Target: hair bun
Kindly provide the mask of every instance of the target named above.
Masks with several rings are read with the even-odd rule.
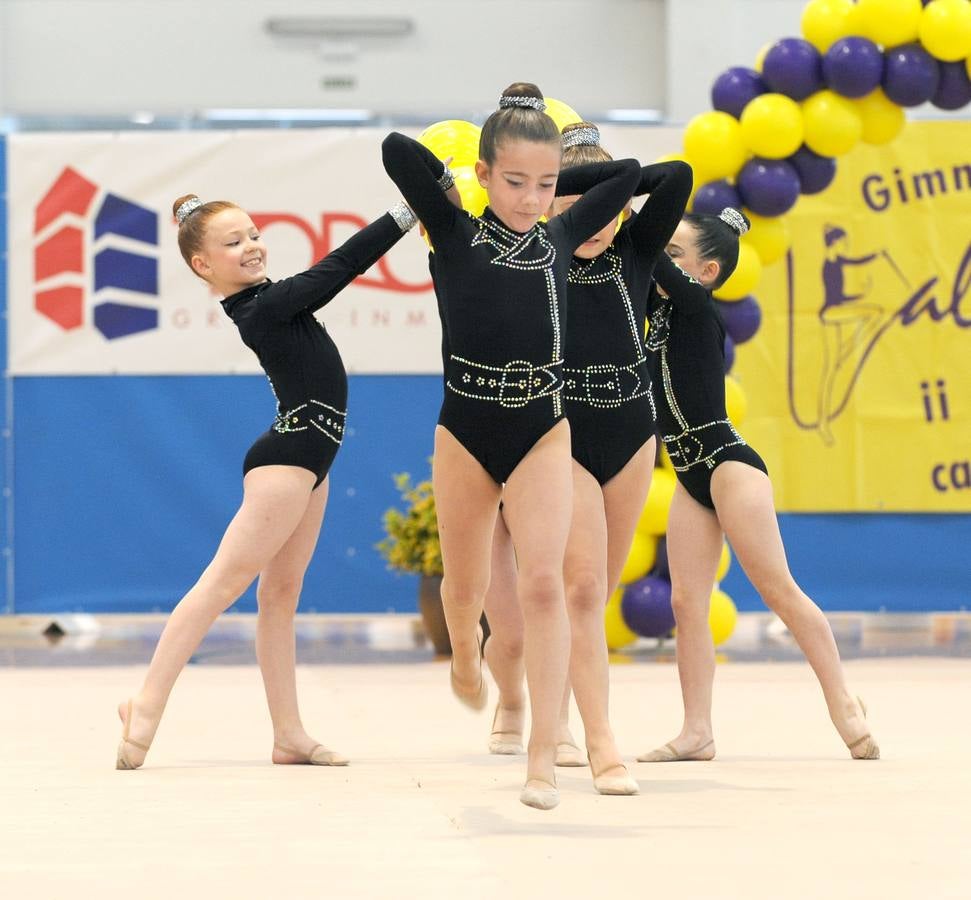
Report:
[[[718,217],[722,221],[729,225],[735,231],[737,235],[742,236],[749,230],[749,223],[746,217],[739,211],[730,207],[722,210]]]

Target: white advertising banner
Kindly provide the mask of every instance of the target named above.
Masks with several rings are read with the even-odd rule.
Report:
[[[247,210],[265,235],[270,276],[276,280],[306,268],[400,199],[381,164],[380,144],[385,132],[375,128],[223,132],[15,134],[8,139],[10,369],[13,375],[110,374],[212,374],[260,372],[255,356],[242,344],[233,325],[206,284],[192,274],[180,256],[171,206],[176,197],[194,192],[204,199],[228,199]],[[439,324],[428,272],[427,248],[415,230],[319,313],[337,344],[350,373],[432,373],[441,371]],[[604,129],[605,144],[619,157],[633,155],[648,161],[677,148],[675,129]]]

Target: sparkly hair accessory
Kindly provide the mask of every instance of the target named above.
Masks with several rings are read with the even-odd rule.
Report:
[[[186,218],[205,204],[197,197],[193,197],[182,203],[177,209],[175,213],[176,218],[179,225],[183,224]]]
[[[529,96],[501,96],[499,102],[499,109],[515,107],[526,108],[530,108],[540,112],[545,112],[546,105],[543,99]]]
[[[572,129],[565,133],[562,138],[562,145],[564,149],[570,147],[583,145],[588,146],[600,146],[600,133],[598,128],[594,126],[585,126]]]
[[[727,224],[740,236],[746,233],[749,229],[742,214],[734,208],[724,208],[719,215],[718,218]]]

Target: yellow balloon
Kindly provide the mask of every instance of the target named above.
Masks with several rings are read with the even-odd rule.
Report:
[[[430,124],[416,139],[442,161],[451,157],[450,167],[474,166],[479,157],[479,138],[481,129],[472,123],[462,120],[446,120]]]
[[[934,0],[923,9],[919,27],[920,42],[931,55],[940,60],[948,62],[957,61],[971,54],[971,4],[966,0]]]
[[[723,542],[722,549],[715,578],[716,582],[720,582],[725,576],[729,570],[731,562],[731,553],[727,542]]]
[[[660,536],[666,532],[669,512],[676,485],[676,477],[672,471],[655,468],[652,477],[652,481],[647,499],[638,520],[637,529],[639,534],[649,536]]]
[[[818,154],[831,157],[841,155],[852,149],[861,139],[863,128],[862,118],[853,101],[829,90],[821,90],[802,102],[804,125],[804,141],[809,148]]]
[[[791,236],[787,219],[783,216],[775,217],[763,217],[744,210],[751,223],[750,230],[741,237],[741,243],[750,245],[756,252],[763,267],[770,265],[784,257],[791,244]]]
[[[657,541],[655,537],[639,532],[635,532],[634,538],[621,574],[620,583],[625,585],[641,578],[648,573],[653,566],[656,559],[656,547]]]
[[[826,52],[833,43],[842,38],[851,35],[851,22],[853,21],[855,8],[852,0],[811,0],[803,10],[801,22],[801,29],[803,37],[822,53]]]
[[[705,174],[705,181],[733,177],[746,161],[746,150],[739,122],[729,114],[718,111],[709,111],[695,116],[689,121],[684,134],[684,150],[687,158],[698,165]]]
[[[623,588],[617,588],[609,599],[605,609],[605,632],[607,647],[611,650],[616,650],[628,645],[637,640],[637,634],[629,628],[623,618],[622,611],[622,605]]]
[[[718,646],[725,642],[730,637],[734,630],[737,622],[737,610],[731,598],[718,588],[712,592],[709,613],[709,624],[714,645]]]
[[[488,204],[488,196],[486,190],[482,187],[472,166],[451,167],[455,181],[455,185],[462,200],[462,207],[475,216],[480,216]]]
[[[739,242],[739,250],[738,263],[733,273],[722,286],[713,292],[715,297],[721,300],[739,300],[752,292],[761,278],[762,272],[762,265],[759,255],[751,244]]]
[[[775,41],[770,41],[763,45],[759,50],[756,55],[753,68],[761,74],[762,71],[764,60],[769,50],[774,45]]]
[[[551,117],[560,131],[567,125],[583,121],[583,117],[568,105],[562,101],[552,98],[546,97],[544,99],[546,106],[545,113]]]
[[[903,109],[888,98],[880,87],[867,95],[852,101],[862,121],[862,139],[865,143],[877,145],[887,143],[897,136],[905,125],[906,117]]]
[[[922,10],[921,0],[858,0],[855,17],[856,33],[886,47],[894,47],[917,39]]]
[[[727,416],[734,426],[739,427],[745,419],[747,408],[747,398],[739,382],[730,376],[725,376],[725,395]]]
[[[803,138],[803,126],[801,109],[797,102],[782,93],[767,93],[755,97],[745,106],[740,119],[740,124],[744,143],[755,155],[773,159],[781,159],[792,155],[801,146]]]

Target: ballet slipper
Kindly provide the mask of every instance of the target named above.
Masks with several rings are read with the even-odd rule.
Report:
[[[295,762],[281,763],[274,761],[274,765],[289,765],[293,764],[300,765],[329,766],[345,766],[349,765],[349,759],[336,751],[330,750],[319,744],[315,745],[309,752],[305,753],[275,742],[274,749],[295,758]]]
[[[598,793],[605,795],[630,796],[639,794],[639,785],[630,775],[625,765],[619,763],[608,766],[599,773],[593,773],[593,784]],[[608,775],[607,773],[617,769],[623,769],[623,774]]]
[[[127,702],[127,713],[122,714],[120,705],[118,711],[123,723],[123,734],[117,749],[116,770],[135,770],[143,765],[144,759],[137,763],[131,760],[128,754],[126,745],[130,745],[147,753],[151,745],[145,745],[129,737],[130,726],[133,715],[133,702],[130,698]]]
[[[560,803],[560,796],[555,781],[551,783],[545,779],[528,775],[523,789],[520,796],[520,802],[535,809],[548,810],[555,808]],[[536,787],[535,784],[546,785],[546,787]]]
[[[489,753],[496,755],[520,755],[524,753],[522,741],[522,732],[506,731],[496,731],[495,727],[501,707],[497,704],[488,745]]]
[[[662,748],[655,749],[637,757],[637,761],[650,763],[661,762],[696,761],[709,761],[714,758],[715,752],[713,746],[714,742],[712,738],[704,744],[689,752],[679,752],[672,743],[665,744]],[[710,755],[704,753],[710,746],[712,749]]]
[[[556,750],[555,765],[559,767],[582,767],[588,765],[588,760],[578,746],[569,741],[562,741],[557,743]]]
[[[853,742],[846,744],[849,750],[853,759],[866,760],[878,760],[880,757],[880,750],[878,745],[869,732]],[[867,712],[867,708],[862,698],[856,697],[864,717],[866,719]]]

